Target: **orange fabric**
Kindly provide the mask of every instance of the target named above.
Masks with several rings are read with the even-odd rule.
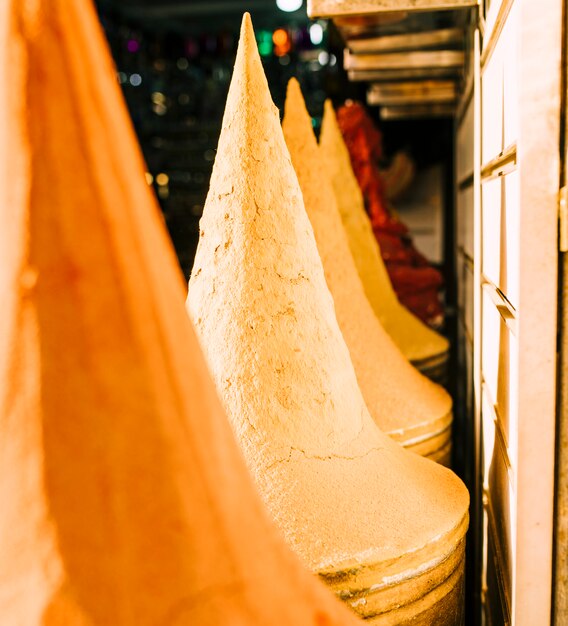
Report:
[[[84,0],[0,0],[0,173],[0,525],[0,624],[8,626],[147,626],[350,625],[356,621],[291,555],[265,516],[215,392],[184,307],[185,288],[156,203],[144,180],[144,166],[115,77],[112,63],[92,5]]]

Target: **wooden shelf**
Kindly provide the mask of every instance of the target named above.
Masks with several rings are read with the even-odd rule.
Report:
[[[380,110],[380,117],[384,120],[398,120],[411,119],[434,118],[454,117],[456,109],[453,104],[422,104],[418,105],[394,106],[383,106]]]
[[[426,32],[421,32],[399,35],[388,35],[376,37],[360,38],[347,38],[347,46],[351,52],[359,54],[373,52],[389,52],[433,48],[441,46],[462,43],[464,36],[463,30],[459,28],[449,28]]]
[[[396,53],[355,55],[345,49],[344,62],[344,69],[349,70],[387,70],[410,69],[437,68],[445,67],[460,68],[464,66],[464,53],[460,51],[449,50],[437,51],[416,51]]]
[[[386,83],[378,83],[371,85],[367,93],[367,103],[370,105],[400,105],[434,103],[449,103],[457,101],[457,89],[455,81],[429,81],[421,81]]]
[[[407,68],[395,70],[348,70],[348,77],[350,81],[359,82],[379,82],[383,81],[388,82],[407,80],[420,80],[437,79],[457,77],[461,74],[462,67],[451,67],[449,68]]]
[[[329,18],[354,15],[370,15],[379,13],[392,12],[431,11],[458,9],[477,6],[478,2],[474,0],[308,0],[307,8],[309,17],[313,18],[318,17]]]

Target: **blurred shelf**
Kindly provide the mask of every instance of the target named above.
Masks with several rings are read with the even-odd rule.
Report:
[[[395,106],[383,106],[380,111],[380,117],[384,120],[403,120],[412,119],[435,118],[447,118],[455,116],[456,107],[452,104],[427,104],[425,105]]]
[[[354,54],[345,49],[344,62],[345,70],[383,70],[406,69],[443,68],[459,68],[463,67],[465,55],[463,51],[448,50],[436,51],[415,51],[379,54]]]
[[[447,103],[456,102],[458,93],[457,87],[455,81],[413,81],[411,82],[379,83],[371,85],[367,93],[367,103],[370,105],[401,105],[435,103]]]
[[[448,68],[409,68],[394,70],[348,70],[348,77],[350,81],[359,82],[379,82],[383,81],[390,82],[400,80],[418,80],[437,79],[457,77],[461,75],[462,71],[462,67],[450,67]]]
[[[341,16],[366,15],[371,14],[395,12],[428,11],[458,9],[475,6],[479,3],[475,0],[308,0],[307,4],[309,18],[322,17],[331,18]]]
[[[378,52],[391,52],[417,49],[434,48],[446,45],[459,44],[463,42],[463,30],[459,28],[449,28],[432,31],[428,31],[400,35],[388,35],[376,37],[360,38],[347,38],[347,47],[351,52],[356,54]]]

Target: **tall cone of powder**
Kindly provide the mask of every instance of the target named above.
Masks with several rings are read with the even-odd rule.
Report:
[[[459,617],[464,535],[467,524],[468,495],[462,483],[448,469],[404,450],[377,428],[367,410],[338,324],[300,189],[281,130],[278,112],[271,100],[249,17],[245,14],[208,196],[200,226],[200,239],[189,287],[188,305],[216,383],[259,490],[287,540],[304,561],[365,617],[374,616],[377,624],[404,623],[420,614],[426,620],[440,616],[439,624],[454,624]]]
[[[368,300],[351,253],[329,176],[321,156],[297,79],[291,79],[288,86],[283,125],[283,132],[300,185],[306,209],[313,228],[327,283],[334,300],[336,316],[350,353],[360,387],[368,409],[381,430],[412,450],[447,464],[451,450],[452,401],[446,391],[423,376],[407,361],[383,327]]]
[[[392,286],[376,239],[369,219],[365,210],[363,197],[356,178],[353,172],[348,151],[339,128],[331,101],[326,101],[324,109],[324,114],[320,139],[320,157],[332,183],[337,203],[348,238],[350,248],[369,301],[382,324],[406,358],[419,368],[424,367],[428,370],[447,358],[448,346],[447,340],[427,326],[400,303]]]
[[[358,620],[301,566],[267,518],[217,396],[184,306],[185,288],[153,197],[144,180],[144,168],[93,8],[82,0],[1,1],[0,6],[0,91],[4,105],[0,114],[0,298],[0,621],[4,626],[153,626],[157,624],[184,626],[354,626]]]

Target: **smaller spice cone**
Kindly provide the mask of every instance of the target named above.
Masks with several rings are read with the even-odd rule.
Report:
[[[277,109],[272,102],[249,17],[245,14],[209,191],[200,223],[200,238],[189,286],[187,305],[218,389],[252,475],[275,521],[303,562],[322,577],[338,595],[363,616],[377,624],[458,626],[461,613],[465,533],[468,523],[468,494],[463,484],[449,469],[407,451],[381,432],[369,415],[339,326],[299,184],[284,139]]]
[[[350,353],[364,399],[371,414],[380,428],[404,446],[432,459],[449,464],[451,445],[452,400],[444,389],[421,375],[405,358],[383,327],[367,297],[353,257],[338,208],[326,163],[318,146],[298,82],[294,78],[289,81],[282,127],[295,170],[299,180],[306,209],[313,228],[327,283],[334,299],[336,316]]]
[[[184,307],[185,287],[155,201],[144,180],[144,166],[114,74],[114,68],[93,7],[88,0],[7,0],[0,2],[0,98],[0,303],[0,624],[6,626],[354,626],[359,621],[299,564],[268,520],[220,404]]]
[[[400,303],[393,288],[368,216],[365,210],[363,197],[356,178],[353,172],[348,151],[337,123],[335,112],[330,101],[326,101],[320,139],[320,155],[329,174],[343,223],[348,237],[349,245],[368,298],[376,314],[385,328],[407,359],[420,369],[439,366],[447,360],[448,344],[447,340],[427,326]]]

